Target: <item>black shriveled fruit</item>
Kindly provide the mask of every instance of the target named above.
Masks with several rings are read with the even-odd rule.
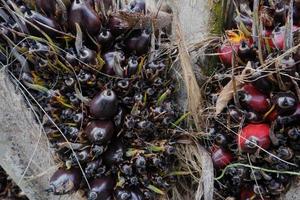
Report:
[[[66,169],[60,168],[62,169],[58,169],[52,176],[50,180],[50,186],[49,191],[54,193],[56,195],[60,195],[70,193],[75,191],[78,190],[79,187],[81,182],[82,176],[80,170],[76,168],[72,168],[68,170]]]
[[[123,157],[125,153],[125,150],[123,145],[120,141],[116,141],[116,142],[111,143],[108,148],[103,155],[103,161],[107,166],[111,166],[120,162],[123,160]]]
[[[93,121],[89,123],[85,129],[85,134],[91,143],[100,144],[100,145],[108,143],[112,137],[114,132],[114,126],[112,122],[110,121],[106,121],[96,120],[98,121]]]
[[[89,106],[91,116],[94,118],[99,119],[111,119],[117,114],[118,110],[118,102],[117,97],[114,91],[109,89],[107,89],[103,91],[95,96],[90,103],[90,108]]]
[[[95,11],[83,0],[74,0],[74,1],[71,6],[69,13],[69,24],[73,30],[74,32],[76,29],[76,23],[80,26],[83,31],[87,31],[90,35],[96,35],[99,31],[101,27],[101,21],[99,17]]]
[[[111,177],[102,177],[94,180],[93,181],[91,184],[91,189],[89,192],[88,196],[88,200],[109,200],[112,198],[114,186],[115,184],[114,179]]]

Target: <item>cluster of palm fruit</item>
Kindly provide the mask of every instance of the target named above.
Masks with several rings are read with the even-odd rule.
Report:
[[[106,0],[38,0],[34,1],[18,0],[3,0],[0,5],[1,25],[2,62],[6,64],[10,73],[32,97],[31,106],[44,126],[45,131],[52,145],[57,162],[62,166],[51,177],[49,191],[59,196],[82,189],[89,200],[131,200],[156,199],[158,195],[165,195],[175,181],[174,177],[169,175],[177,164],[175,153],[175,138],[178,134],[172,128],[180,114],[174,98],[176,82],[170,70],[171,57],[162,51],[160,45],[168,36],[161,31],[154,31],[152,24],[148,27],[137,26],[133,28],[127,18],[121,18],[124,14],[144,17],[147,11],[143,0],[134,0],[127,4],[118,4],[114,1]]]
[[[27,200],[26,196],[25,195],[20,189],[9,177],[3,169],[3,168],[0,167],[0,198],[3,199],[23,200]]]
[[[220,63],[216,73],[212,77],[212,81],[206,86],[207,100],[207,107],[216,107],[217,117],[210,117],[210,140],[209,144],[205,143],[211,154],[217,178],[215,183],[216,193],[216,199],[231,197],[242,200],[251,199],[276,199],[288,191],[293,179],[300,168],[300,103],[299,76],[300,78],[299,57],[300,49],[294,46],[299,45],[298,34],[300,22],[300,1],[255,1],[237,1],[236,7],[234,25],[225,32],[226,37],[219,44],[218,50]]]

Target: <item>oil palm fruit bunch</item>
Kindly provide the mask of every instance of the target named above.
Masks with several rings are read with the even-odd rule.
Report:
[[[157,199],[159,195],[166,195],[176,180],[169,174],[175,169],[177,162],[175,145],[178,134],[173,128],[173,122],[176,126],[180,117],[180,111],[174,97],[177,87],[177,83],[170,69],[172,57],[160,49],[161,40],[168,42],[165,35],[163,40],[157,37],[152,27],[131,27],[127,19],[117,14],[119,9],[124,13],[144,16],[147,12],[144,0],[134,0],[122,5],[110,0],[58,0],[54,1],[42,0],[31,1],[15,0],[1,1],[0,38],[4,62],[9,64],[7,69],[12,78],[16,81],[30,98],[30,107],[34,110],[38,121],[42,121],[46,133],[53,149],[56,160],[61,167],[51,177],[48,191],[56,195],[62,195],[72,193],[80,189],[84,191],[88,200],[114,199],[118,200]]]
[[[229,197],[242,200],[251,199],[279,199],[281,195],[288,191],[294,177],[299,174],[294,172],[300,170],[299,149],[299,127],[300,123],[299,84],[299,48],[294,47],[299,44],[298,38],[299,24],[299,1],[282,1],[243,1],[236,4],[238,11],[234,15],[235,26],[225,31],[225,37],[219,41],[219,46],[215,51],[219,53],[220,62],[216,67],[217,69],[205,92],[207,94],[206,107],[216,107],[216,115],[209,114],[210,140],[203,143],[211,153],[216,175],[215,189],[219,195],[215,199],[223,199]]]
[[[8,199],[23,200],[27,200],[27,199],[24,193],[22,193],[20,189],[10,178],[6,173],[3,168],[0,167],[0,198],[3,199]]]

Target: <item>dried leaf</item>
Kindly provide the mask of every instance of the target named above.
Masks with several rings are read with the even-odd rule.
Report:
[[[235,90],[237,90],[241,88],[243,86],[244,80],[245,75],[251,73],[253,70],[250,63],[249,62],[243,71],[242,71],[241,75],[236,76],[235,79],[235,86],[233,80],[229,81],[225,87],[223,88],[218,97],[216,104],[216,110],[215,115],[216,115],[220,114],[227,105],[230,100],[232,99],[235,92]]]
[[[83,41],[83,36],[82,31],[78,23],[74,24],[76,25],[76,38],[75,45],[77,53],[80,54],[80,50],[82,49]]]

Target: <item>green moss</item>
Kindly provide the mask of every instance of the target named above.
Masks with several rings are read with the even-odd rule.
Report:
[[[217,2],[214,2],[212,6],[211,22],[210,22],[212,26],[211,31],[212,34],[217,34],[217,35],[221,34],[221,33],[223,29],[223,8],[222,4],[223,4],[221,0]]]

